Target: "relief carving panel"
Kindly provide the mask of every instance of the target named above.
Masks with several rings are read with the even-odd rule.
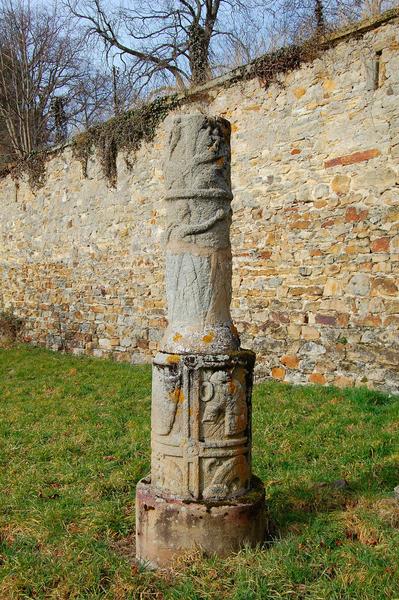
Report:
[[[157,487],[187,499],[217,499],[241,495],[249,489],[251,476],[250,455],[251,432],[250,427],[252,372],[254,357],[249,351],[240,351],[233,358],[226,356],[213,357],[185,356],[173,356],[174,364],[168,364],[171,358],[168,354],[158,353],[153,367],[157,374],[154,378],[152,413],[152,483]]]

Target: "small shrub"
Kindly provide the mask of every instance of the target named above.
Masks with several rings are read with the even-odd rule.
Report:
[[[15,316],[12,311],[8,310],[9,311],[0,311],[0,347],[6,347],[14,343],[21,328],[23,323],[21,319]]]

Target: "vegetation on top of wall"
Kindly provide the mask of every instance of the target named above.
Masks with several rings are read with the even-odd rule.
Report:
[[[87,161],[95,148],[97,153],[103,173],[111,185],[115,187],[117,176],[116,160],[119,151],[136,152],[143,141],[151,141],[154,137],[158,126],[164,119],[170,111],[182,104],[195,100],[198,95],[195,89],[185,95],[175,95],[159,98],[150,103],[117,116],[104,123],[95,126],[75,137],[72,143],[73,155],[81,161],[83,173],[87,177]],[[248,79],[257,77],[265,88],[275,82],[280,75],[299,68],[301,64],[313,60],[317,56],[322,46],[321,36],[317,36],[301,45],[294,45],[282,48],[263,56],[251,64],[251,68],[241,72],[239,79]]]
[[[143,141],[152,141],[154,137],[158,126],[170,112],[182,104],[204,97],[194,89],[187,94],[173,95],[159,98],[152,102],[130,111],[121,114],[105,122],[92,127],[85,132],[77,135],[72,142],[73,155],[81,162],[83,174],[87,177],[87,162],[95,149],[103,174],[112,187],[116,185],[117,175],[116,159],[119,152],[134,153],[139,149]],[[251,68],[241,72],[237,80],[251,79],[257,77],[265,88],[277,80],[278,75],[288,72],[300,67],[302,63],[312,60],[316,57],[321,47],[320,37],[316,37],[304,44],[285,47],[265,55],[251,64]]]
[[[316,36],[301,45],[293,45],[281,48],[266,54],[253,62],[250,77],[257,77],[265,89],[277,81],[278,76],[282,75],[299,68],[304,63],[314,60],[319,54],[323,46],[323,38],[320,36]]]
[[[220,77],[203,86],[209,88],[216,85],[219,79],[224,85],[242,80],[257,78],[265,88],[278,81],[278,76],[299,68],[303,64],[315,60],[322,52],[348,38],[357,38],[374,28],[378,27],[392,19],[399,18],[399,8],[393,8],[380,14],[346,26],[337,28],[325,27],[319,28],[313,36],[298,44],[292,44],[267,53],[263,55],[246,65],[238,67],[226,75]]]
[[[161,97],[149,103],[122,113],[104,122],[93,126],[73,138],[71,142],[73,156],[81,162],[83,175],[87,178],[87,167],[90,156],[96,153],[104,176],[112,187],[116,186],[117,176],[117,156],[120,151],[130,154],[137,152],[143,141],[149,142],[154,139],[158,126],[170,112],[182,104],[206,97],[194,89],[188,92]],[[320,35],[300,45],[291,45],[266,54],[245,67],[238,69],[225,81],[227,86],[237,81],[258,78],[261,84],[266,88],[277,81],[278,76],[298,68],[304,63],[315,59],[322,47]],[[51,152],[34,152],[26,159],[0,171],[0,177],[10,174],[15,178],[19,178],[26,172],[31,187],[36,190],[45,184],[46,162],[51,156]]]
[[[73,156],[81,162],[83,174],[87,177],[87,163],[90,156],[96,151],[104,175],[112,186],[116,185],[117,173],[116,161],[118,152],[135,153],[140,147],[143,141],[148,142],[153,140],[159,124],[164,120],[168,113],[179,106],[184,100],[175,94],[159,98],[152,102],[120,114],[83,132],[76,135],[71,141]],[[23,175],[27,175],[29,184],[32,189],[38,189],[44,185],[46,177],[46,162],[53,156],[55,151],[62,151],[67,144],[63,145],[46,151],[31,153],[26,159],[4,166],[0,171],[0,179],[9,175],[15,179],[20,179]]]
[[[301,44],[286,46],[264,55],[247,65],[238,68],[227,74],[182,93],[161,97],[147,104],[120,114],[105,122],[100,123],[77,135],[70,142],[74,157],[81,161],[83,174],[87,177],[87,165],[89,157],[96,151],[104,175],[112,187],[116,185],[117,175],[117,156],[120,151],[130,154],[137,152],[143,141],[149,142],[154,139],[158,126],[170,112],[179,106],[207,96],[206,91],[221,86],[227,87],[237,82],[257,78],[265,89],[274,83],[278,82],[281,75],[297,69],[303,64],[311,62],[329,47],[346,38],[359,36],[382,23],[399,16],[399,11],[396,7],[375,18],[366,20],[341,30],[333,32],[322,29],[315,35]],[[67,144],[41,152],[34,152],[25,159],[15,164],[7,165],[0,170],[0,179],[10,174],[13,178],[18,179],[24,174],[28,174],[28,180],[32,189],[39,188],[45,183],[46,171],[46,163],[55,151],[61,151]]]
[[[78,134],[72,141],[72,149],[74,157],[81,161],[83,174],[87,177],[87,163],[91,154],[96,150],[103,173],[111,185],[115,187],[117,176],[116,160],[119,150],[128,153],[136,153],[143,141],[149,142],[153,140],[158,126],[171,110],[175,109],[181,102],[176,95],[159,98],[148,104],[121,114],[105,122],[92,127],[85,132]]]
[[[137,152],[143,141],[152,141],[158,126],[170,112],[182,104],[204,97],[200,92],[202,85],[185,93],[161,97],[152,102],[120,114],[77,135],[71,141],[73,156],[81,162],[83,175],[87,177],[87,166],[89,157],[96,152],[104,176],[111,186],[115,187],[117,179],[117,156],[120,151],[130,154]],[[225,79],[226,86],[241,80],[248,80],[256,77],[265,88],[278,81],[278,76],[298,68],[304,63],[315,59],[323,45],[322,36],[316,36],[300,45],[291,45],[266,54],[249,65],[238,69]],[[44,184],[45,176],[45,163],[49,153],[36,153],[13,168],[12,173],[18,177],[23,171],[28,173],[30,186],[37,188]]]
[[[0,168],[0,180],[10,174],[14,180],[19,180],[25,175],[27,176],[29,184],[32,190],[40,189],[45,184],[46,178],[46,163],[50,156],[48,152],[44,151],[35,151],[28,155],[29,156],[14,163],[10,163]],[[54,151],[53,149],[52,154],[53,156]]]

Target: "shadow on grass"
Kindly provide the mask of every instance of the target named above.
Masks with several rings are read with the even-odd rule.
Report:
[[[358,479],[347,482],[340,480],[333,482],[318,482],[305,486],[293,486],[284,491],[280,490],[273,493],[267,500],[268,513],[271,523],[270,536],[275,539],[280,539],[286,536],[292,529],[292,524],[303,525],[310,525],[322,515],[336,511],[345,511],[354,507],[371,492],[386,492],[386,497],[392,497],[393,489],[398,483],[399,464],[389,465],[377,465],[371,470],[362,474]]]

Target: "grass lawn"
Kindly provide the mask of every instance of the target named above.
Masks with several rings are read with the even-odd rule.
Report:
[[[227,559],[203,558],[195,551],[168,571],[148,572],[137,567],[134,561],[134,502],[136,482],[149,471],[150,447],[150,368],[72,357],[32,348],[22,347],[0,351],[0,599],[179,599],[183,600],[328,599],[399,599],[399,502],[393,501],[393,488],[399,484],[399,399],[362,389],[340,390],[332,388],[300,387],[271,383],[256,386],[254,394],[254,471],[266,483],[270,515],[275,525],[274,538],[267,549],[245,550]],[[342,488],[336,481],[344,479],[350,484]]]

